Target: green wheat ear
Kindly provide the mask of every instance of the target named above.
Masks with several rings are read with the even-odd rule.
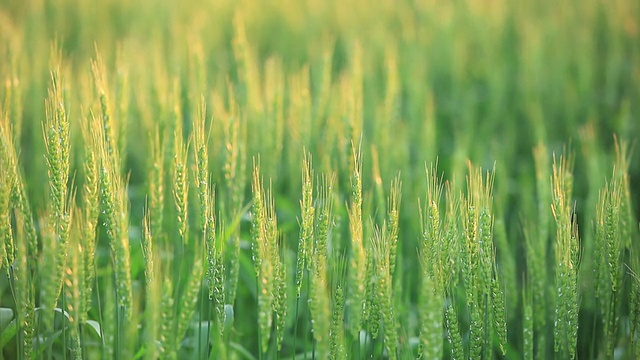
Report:
[[[313,330],[313,336],[316,341],[317,356],[326,357],[331,355],[331,339],[332,325],[330,321],[332,315],[328,266],[330,260],[328,251],[333,215],[332,199],[333,195],[333,177],[322,176],[318,186],[318,196],[315,209],[318,210],[315,217],[315,228],[312,246],[308,254],[309,288],[309,305]]]
[[[382,317],[385,347],[387,348],[390,359],[397,359],[397,354],[398,336],[396,318],[393,299],[392,280],[390,265],[390,239],[386,232],[386,227],[381,228],[375,227],[372,240],[372,247],[376,272],[375,279],[375,290],[374,301]]]
[[[0,126],[0,164],[6,165],[2,170],[9,179],[3,179],[2,183],[3,188],[0,192],[1,207],[7,211],[0,217],[0,225],[5,229],[2,233],[3,262],[6,263],[7,274],[12,285],[16,311],[17,354],[23,358],[32,358],[36,324],[34,307],[35,299],[34,276],[29,264],[37,255],[37,239],[36,230],[26,192],[26,187],[23,176],[18,166],[18,157],[11,127],[6,114],[3,110],[0,114],[3,120]],[[12,213],[14,221],[12,226],[11,217]]]
[[[224,310],[225,302],[225,285],[224,242],[218,240],[215,213],[215,194],[210,183],[208,139],[210,134],[206,129],[206,105],[202,97],[193,129],[193,139],[194,161],[195,165],[194,176],[199,202],[199,220],[200,232],[202,236],[206,253],[207,265],[206,273],[209,285],[209,299],[213,301],[216,312],[216,318],[219,330],[221,334],[224,329],[225,318],[226,314]]]
[[[164,278],[160,286],[161,295],[162,293],[159,303],[159,323],[160,323],[158,331],[158,351],[161,356],[167,358],[171,356],[175,349],[173,342],[175,341],[174,328],[176,321],[175,311],[174,288],[172,277]],[[166,274],[172,274],[172,267],[170,262],[161,269]]]
[[[331,256],[333,260],[330,275],[331,287],[334,299],[331,305],[331,321],[329,339],[330,359],[347,359],[347,340],[345,330],[349,331],[345,326],[345,286],[347,279],[346,274],[349,264],[344,253],[340,253],[335,249]]]
[[[18,325],[18,350],[23,359],[31,359],[34,351],[34,340],[36,335],[35,326],[36,328],[35,307],[34,280],[29,269],[29,257],[35,255],[29,253],[28,243],[26,236],[24,227],[27,226],[21,214],[17,212],[16,217],[16,258],[13,267],[12,278],[15,294],[16,307],[17,311],[16,317]]]
[[[5,264],[8,269],[15,256],[11,223],[11,194],[14,184],[14,179],[11,175],[10,167],[8,143],[5,138],[5,126],[0,124],[0,164],[2,168],[7,170],[0,172],[0,257],[0,271]],[[3,117],[3,124],[9,124]]]
[[[613,357],[614,345],[614,336],[617,329],[618,317],[617,301],[619,300],[619,292],[622,278],[618,276],[620,272],[620,229],[619,225],[621,200],[619,184],[614,180],[606,184],[604,189],[599,192],[599,198],[596,208],[596,220],[594,246],[594,282],[598,304],[600,304],[600,313],[603,318],[603,323],[605,330],[605,354]]]
[[[427,186],[425,207],[420,206],[420,212],[422,235],[419,258],[422,270],[422,275],[418,314],[420,319],[420,331],[419,336],[420,344],[419,353],[421,358],[428,359],[441,358],[443,353],[443,340],[441,335],[444,327],[444,317],[443,313],[444,301],[444,274],[448,272],[444,267],[446,260],[445,256],[446,246],[444,232],[440,215],[440,205],[443,189],[442,178],[437,176],[436,166],[432,164],[426,171],[426,180]]]
[[[43,248],[44,268],[41,274],[43,286],[44,309],[48,312],[45,323],[48,328],[52,325],[54,308],[62,290],[65,269],[69,251],[68,246],[71,216],[68,204],[68,188],[70,144],[69,137],[69,120],[66,112],[62,90],[62,80],[56,68],[51,74],[51,85],[46,103],[46,119],[43,125],[43,130],[45,142],[47,166],[49,181],[50,213],[47,219],[42,222],[50,224],[43,227],[46,241],[43,241]]]
[[[311,155],[305,152],[303,157],[302,182],[302,198],[300,202],[301,214],[301,225],[300,236],[298,244],[298,250],[296,270],[296,297],[300,298],[304,271],[311,268],[310,263],[312,258],[314,221],[314,213],[315,209],[313,205],[313,169]]]
[[[469,162],[469,174],[467,178],[466,196],[462,199],[462,226],[464,237],[464,242],[461,255],[463,255],[462,270],[470,321],[470,344],[469,349],[471,357],[493,357],[493,337],[495,332],[499,340],[501,351],[504,352],[504,344],[506,340],[506,324],[504,302],[502,291],[497,282],[497,273],[495,269],[495,252],[493,242],[493,215],[492,211],[494,171],[488,172],[484,175],[481,168],[473,167]],[[498,330],[493,327],[499,325]]]
[[[163,231],[165,194],[165,152],[163,148],[166,141],[162,142],[162,133],[159,126],[155,126],[150,136],[149,142],[150,156],[147,165],[148,172],[147,179],[148,203],[150,226],[152,232],[156,237],[160,238]]]
[[[91,62],[91,69],[93,77],[93,81],[94,87],[99,99],[101,121],[94,124],[102,128],[102,135],[104,143],[104,151],[109,157],[114,156],[118,161],[120,155],[116,155],[119,151],[117,144],[118,125],[118,121],[113,118],[109,94],[109,89],[107,81],[107,72],[101,56],[96,46],[95,52],[96,56]],[[121,164],[117,162],[118,170],[120,169]]]
[[[367,268],[367,255],[364,243],[363,234],[362,203],[362,179],[361,175],[362,167],[362,159],[360,151],[353,146],[353,160],[351,172],[351,202],[348,210],[349,224],[351,243],[350,266],[347,298],[346,303],[349,314],[348,320],[350,324],[349,329],[353,338],[358,339],[360,331],[363,325],[363,312],[366,300]]]
[[[25,228],[20,230],[25,232],[29,253],[35,257],[38,248],[36,228],[30,204],[27,195],[26,185],[23,174],[19,167],[18,149],[13,133],[11,123],[4,112],[0,112],[3,121],[0,124],[0,149],[3,163],[6,164],[5,171],[10,180],[5,182],[13,186],[3,189],[5,197],[8,191],[10,198],[9,207],[16,210],[22,218]],[[7,266],[15,261],[15,256],[16,246],[14,242],[14,238],[5,237],[5,250]],[[10,217],[9,213],[5,215]],[[10,221],[8,217],[6,221]]]
[[[300,202],[301,218],[298,220],[300,228],[297,247],[295,287],[296,287],[295,323],[294,328],[294,350],[296,347],[296,343],[298,332],[298,322],[301,293],[305,272],[309,273],[308,278],[309,285],[308,289],[309,303],[309,310],[311,315],[312,323],[317,326],[312,329],[314,337],[318,342],[318,327],[315,322],[322,319],[318,316],[319,300],[318,292],[315,287],[319,284],[312,285],[314,267],[311,263],[313,256],[312,251],[315,251],[313,240],[314,232],[314,216],[315,208],[313,202],[313,168],[311,155],[304,150],[302,169],[302,194]],[[320,333],[319,336],[321,340],[324,334]]]
[[[615,137],[615,162],[612,183],[616,183],[621,197],[619,211],[620,215],[619,222],[619,241],[621,249],[626,248],[629,252],[628,264],[623,264],[627,268],[624,275],[630,277],[630,287],[629,314],[631,329],[631,334],[637,334],[640,328],[640,279],[637,274],[640,272],[640,257],[636,247],[632,245],[638,242],[640,226],[636,227],[636,223],[632,206],[629,173],[629,169],[631,153],[626,142]],[[633,335],[631,353],[636,357],[640,356],[640,341]],[[616,296],[618,308],[622,305],[624,300],[624,296]],[[609,342],[614,342],[612,337],[616,335],[615,331],[608,331],[611,337],[606,340]],[[615,329],[615,325],[610,325],[608,329]],[[620,319],[613,317],[613,323]],[[623,266],[621,257],[619,266]],[[621,307],[617,310],[621,312]]]
[[[497,336],[500,353],[503,357],[507,355],[507,326],[506,301],[505,292],[501,283],[498,279],[498,272],[496,263],[494,263],[493,273],[494,275],[491,280],[491,310],[494,323],[493,325],[495,333]]]
[[[389,240],[389,260],[390,272],[392,275],[395,273],[397,260],[397,250],[399,234],[400,207],[402,192],[402,182],[399,175],[392,181],[390,194],[387,200],[387,231],[386,235]]]
[[[449,304],[445,308],[445,323],[447,331],[447,337],[451,346],[451,359],[464,359],[465,357],[464,344],[460,330],[459,323],[457,316],[456,303],[457,299],[452,296],[452,291],[447,289],[447,296],[450,300]]]
[[[144,262],[145,286],[145,319],[147,325],[144,332],[144,341],[146,346],[145,357],[148,359],[154,359],[158,357],[158,348],[157,343],[160,324],[161,319],[160,314],[160,300],[162,296],[160,292],[161,286],[160,282],[156,273],[157,264],[155,264],[154,241],[150,218],[151,211],[146,208],[142,226],[143,236],[141,243]]]
[[[69,223],[69,211],[67,207],[69,168],[70,145],[69,120],[64,103],[62,81],[58,70],[53,70],[51,74],[51,85],[46,102],[46,119],[43,125],[50,190],[50,194],[54,229],[64,248],[68,239]]]
[[[194,163],[195,167],[194,174],[200,208],[199,215],[199,226],[205,237],[210,225],[208,217],[212,211],[209,203],[210,197],[209,161],[207,144],[208,139],[205,122],[206,114],[206,106],[204,102],[204,98],[201,98],[199,107],[197,117],[194,123],[193,138]]]
[[[188,183],[189,175],[187,169],[187,164],[188,144],[184,144],[182,129],[181,125],[177,125],[174,134],[174,140],[173,171],[173,186],[172,190],[177,218],[178,233],[182,244],[185,244],[188,240],[188,215],[189,211],[188,204],[189,188]]]
[[[118,152],[113,150],[109,152],[108,140],[105,134],[102,120],[94,117],[92,127],[93,138],[98,149],[100,190],[102,207],[105,219],[104,226],[109,240],[116,281],[117,304],[127,319],[132,316],[132,287],[128,223],[129,206],[127,194],[127,187],[120,173],[120,161]]]
[[[553,201],[551,205],[553,215],[556,222],[556,249],[555,257],[557,265],[556,272],[556,286],[557,290],[554,330],[554,349],[558,353],[569,358],[575,358],[578,324],[578,309],[579,305],[578,292],[578,280],[577,276],[579,264],[578,252],[577,225],[573,213],[572,188],[573,184],[572,169],[572,157],[561,156],[557,162],[554,156],[552,180]]]
[[[252,242],[257,278],[258,302],[258,322],[260,329],[260,338],[261,352],[265,352],[271,337],[271,326],[275,318],[275,334],[276,350],[280,351],[285,332],[286,316],[286,272],[278,231],[274,202],[271,189],[265,190],[262,183],[259,159],[254,164],[252,186],[253,200],[252,223]]]
[[[594,246],[594,279],[596,298],[599,305],[605,337],[605,345],[604,354],[609,357],[613,356],[618,335],[624,298],[624,280],[625,275],[624,266],[625,252],[629,247],[633,231],[628,224],[634,220],[629,208],[628,162],[625,142],[618,142],[616,137],[616,156],[612,177],[599,192],[599,198],[596,207],[596,216]],[[632,294],[635,286],[632,282]]]
[[[82,248],[82,262],[84,279],[82,280],[83,288],[81,292],[83,298],[82,302],[81,323],[85,323],[88,318],[88,313],[91,307],[93,289],[95,277],[96,231],[100,209],[99,188],[99,169],[98,148],[94,141],[90,128],[91,121],[87,118],[82,120],[81,127],[82,138],[84,145],[84,157],[83,166],[84,184],[82,190],[82,198],[81,215],[77,215],[77,221],[81,222],[82,226],[81,234],[82,240],[80,244]]]

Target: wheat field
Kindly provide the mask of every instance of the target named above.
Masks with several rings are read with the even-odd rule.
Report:
[[[168,1],[7,0],[0,3],[0,359],[633,359],[640,358],[640,58],[640,2],[628,0],[539,1],[477,0],[325,0],[220,0]]]

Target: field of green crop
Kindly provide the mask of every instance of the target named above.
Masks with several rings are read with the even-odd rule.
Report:
[[[640,2],[632,0],[389,0],[373,1],[351,0],[105,0],[0,0],[0,359],[497,359],[639,359],[640,351]]]

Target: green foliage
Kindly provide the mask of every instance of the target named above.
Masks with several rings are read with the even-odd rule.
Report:
[[[639,164],[637,159],[640,105],[640,3],[632,1],[492,1],[491,6],[473,1],[214,1],[39,1],[0,3],[0,252],[1,358],[291,359],[502,358],[640,358]]]

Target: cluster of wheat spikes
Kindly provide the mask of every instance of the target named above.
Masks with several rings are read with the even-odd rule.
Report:
[[[640,3],[631,1],[495,1],[490,8],[473,1],[264,1],[260,0],[179,2],[152,0],[154,6],[130,1],[41,0],[0,4],[0,359],[457,359],[640,358],[640,305],[639,162],[634,154],[640,135],[640,40]]]

